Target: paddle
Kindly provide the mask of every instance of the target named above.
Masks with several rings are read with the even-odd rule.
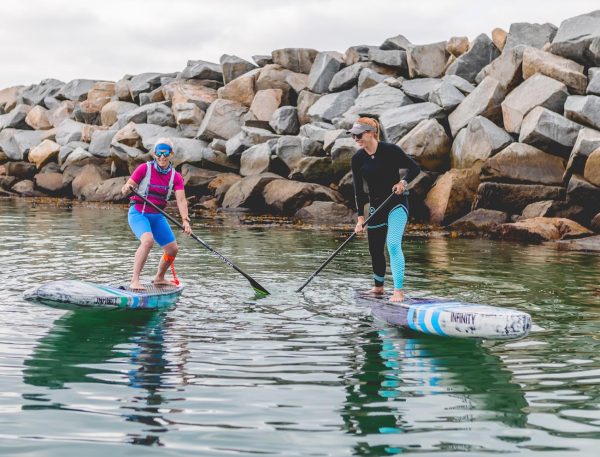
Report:
[[[327,259],[306,281],[301,287],[296,290],[296,292],[301,292],[304,287],[332,260],[345,246],[348,243],[355,237],[357,233],[353,232]],[[395,194],[394,192],[389,195],[379,207],[363,222],[362,227],[364,228],[373,217],[391,200]]]
[[[250,283],[257,294],[263,296],[270,295],[270,293],[256,281],[223,255],[218,252],[205,242],[193,233],[191,233],[191,237],[212,253],[215,256],[244,276]],[[177,226],[183,230],[182,224],[149,200],[139,193],[134,189],[132,189],[132,193],[139,197],[146,203],[158,211]]]

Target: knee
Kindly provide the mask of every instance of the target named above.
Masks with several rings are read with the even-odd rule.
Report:
[[[176,243],[172,243],[172,244],[167,245],[164,247],[164,251],[168,256],[173,257],[177,256],[179,249],[177,244]]]
[[[146,234],[141,237],[140,242],[141,247],[145,249],[149,250],[153,247],[154,243],[154,239],[153,239],[152,235],[150,235],[146,236]]]
[[[395,257],[401,255],[402,255],[401,243],[397,242],[398,243],[388,243],[388,251],[390,255],[391,256]]]

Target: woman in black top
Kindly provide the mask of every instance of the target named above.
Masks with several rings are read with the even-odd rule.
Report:
[[[380,127],[378,122],[371,118],[358,118],[349,132],[360,148],[352,158],[352,168],[358,218],[354,232],[361,233],[364,228],[364,206],[368,201],[370,208],[370,214],[374,212],[393,191],[395,195],[368,224],[368,238],[375,284],[370,292],[383,295],[384,290],[383,286],[386,269],[386,261],[383,248],[387,242],[395,291],[389,301],[401,302],[405,299],[403,289],[405,262],[401,246],[402,238],[408,219],[408,209],[407,186],[420,172],[419,166],[399,146],[380,141]],[[409,173],[401,180],[399,169],[407,169]],[[366,182],[368,194],[363,187]]]

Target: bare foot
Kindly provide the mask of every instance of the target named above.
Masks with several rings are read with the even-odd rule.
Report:
[[[375,286],[367,292],[370,294],[378,295],[382,295],[384,294],[384,290],[383,286],[379,287]]]
[[[164,278],[154,278],[153,284],[158,287],[171,285],[171,283]]]
[[[139,281],[132,281],[129,287],[132,290],[146,290],[146,289],[144,286],[143,287]]]
[[[404,292],[400,289],[395,289],[393,295],[389,298],[390,302],[403,302],[405,299]]]

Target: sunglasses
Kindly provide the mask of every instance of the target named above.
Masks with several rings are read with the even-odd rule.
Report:
[[[355,134],[351,134],[351,138],[355,140],[359,140],[362,139],[363,135],[368,132],[361,132],[363,133]]]
[[[160,156],[168,157],[171,155],[172,151],[173,150],[167,149],[159,149],[161,150],[156,150],[155,153],[157,157],[162,157]]]

